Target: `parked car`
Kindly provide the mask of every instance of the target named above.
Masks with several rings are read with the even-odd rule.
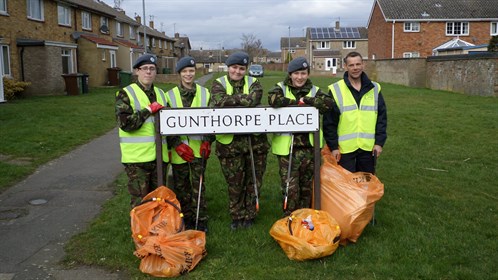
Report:
[[[253,64],[249,66],[249,76],[256,77],[263,77],[264,75],[264,69],[262,65],[257,64]]]

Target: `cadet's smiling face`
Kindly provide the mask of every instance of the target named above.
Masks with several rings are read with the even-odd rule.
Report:
[[[185,67],[180,71],[180,75],[182,83],[184,86],[187,85],[192,85],[195,77],[195,67]]]
[[[238,81],[243,79],[245,75],[247,68],[246,66],[234,64],[228,67],[228,73],[231,80]]]
[[[299,88],[305,85],[306,82],[309,76],[308,71],[309,70],[299,70],[291,73],[290,76],[292,83],[293,86]]]

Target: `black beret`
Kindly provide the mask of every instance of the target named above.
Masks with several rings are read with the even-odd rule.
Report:
[[[157,60],[156,56],[149,54],[145,54],[141,56],[134,62],[133,69],[139,68],[141,66],[147,64],[152,64],[157,66]]]
[[[195,67],[195,59],[194,61],[193,57],[187,56],[178,60],[175,71],[178,73],[180,73],[180,71],[186,67]]]
[[[307,58],[301,57],[300,57],[293,59],[288,65],[288,73],[291,73],[300,70],[304,70],[309,69],[309,64],[306,59]]]
[[[235,65],[240,65],[247,66],[249,62],[249,57],[247,53],[243,52],[238,52],[231,54],[227,59],[225,63],[228,66]]]

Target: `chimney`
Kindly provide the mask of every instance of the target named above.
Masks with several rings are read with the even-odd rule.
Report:
[[[141,23],[142,25],[141,18],[138,14],[137,16],[136,14],[135,19],[140,25]]]
[[[335,31],[340,31],[340,23],[341,22],[337,21],[335,23]]]
[[[149,27],[153,29],[154,29],[154,21],[150,21],[149,23]]]
[[[174,36],[177,40],[180,36],[179,35],[179,34],[180,33],[175,33]]]

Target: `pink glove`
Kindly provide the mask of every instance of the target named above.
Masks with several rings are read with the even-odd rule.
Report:
[[[183,143],[182,143],[175,148],[175,150],[182,159],[188,162],[192,162],[194,158],[194,154],[192,149],[187,145]]]
[[[154,102],[150,104],[147,108],[152,114],[154,114],[161,109],[165,107],[164,106],[156,102]]]
[[[211,150],[211,145],[209,141],[203,141],[200,148],[201,157],[202,155],[205,159],[209,158],[209,157]]]

